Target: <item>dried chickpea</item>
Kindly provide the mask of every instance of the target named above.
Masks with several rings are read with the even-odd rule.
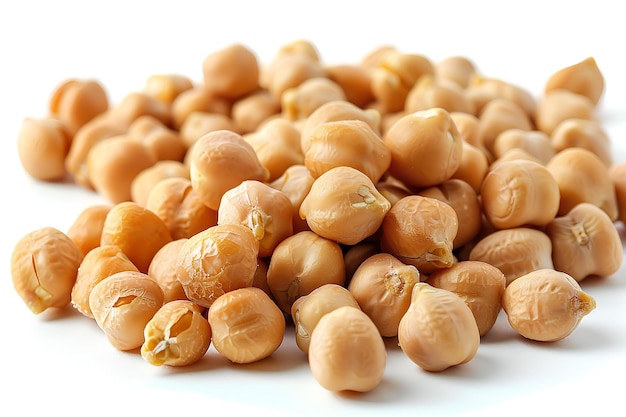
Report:
[[[190,176],[193,187],[207,206],[214,210],[218,209],[222,195],[230,189],[238,185],[245,180],[253,180],[266,181],[269,177],[269,172],[260,162],[251,145],[243,139],[241,135],[227,130],[218,130],[207,134],[199,138],[191,150],[190,171]]]
[[[507,130],[511,129],[532,130],[533,126],[531,118],[522,107],[513,101],[503,98],[495,98],[486,103],[479,114],[479,133],[480,139],[477,140],[493,155],[494,153],[494,142],[498,135]]]
[[[512,328],[525,338],[545,342],[552,342],[560,340],[570,335],[579,325],[583,317],[595,309],[596,305],[596,300],[583,291],[578,283],[571,277],[565,273],[551,269],[538,269],[519,277],[505,289],[502,300],[502,305]]]
[[[480,120],[476,115],[459,112],[450,112],[450,117],[454,123],[463,141],[474,146],[483,152],[487,158],[491,161],[491,152],[486,148],[482,142],[482,137],[480,133]]]
[[[190,180],[182,177],[173,177],[164,179],[155,184],[149,194],[146,203],[145,208],[156,214],[166,225],[173,239],[189,238],[197,233],[217,224],[217,211],[205,206],[198,193],[194,190]]]
[[[348,285],[348,289],[360,307],[372,320],[383,337],[395,337],[398,333],[399,322],[408,309],[411,301],[411,294],[414,284],[420,281],[420,274],[415,266],[404,264],[392,255],[385,253],[380,253],[372,256],[363,261],[354,273]]]
[[[292,213],[293,229],[294,233],[310,229],[305,219],[300,218],[299,212],[302,202],[308,194],[312,185],[315,180],[308,169],[302,164],[294,164],[285,170],[282,175],[268,185],[286,194],[292,203]]]
[[[155,154],[144,144],[128,136],[117,136],[100,141],[92,146],[88,154],[86,162],[87,170],[87,175],[95,190],[109,201],[114,204],[132,200],[131,191],[131,185],[136,176],[144,170],[154,165],[157,161]]]
[[[361,108],[365,108],[375,99],[371,87],[371,78],[369,72],[361,66],[356,64],[338,64],[325,67],[328,78],[338,84],[343,89],[347,101]]]
[[[551,135],[556,127],[562,122],[571,118],[595,120],[595,108],[594,104],[588,97],[566,89],[555,89],[544,93],[544,95],[538,99],[534,121],[537,129]]]
[[[294,120],[303,119],[307,117],[322,105],[328,102],[342,100],[346,101],[346,96],[340,85],[326,77],[316,77],[305,80],[297,86],[288,89],[283,92],[281,96],[281,103],[282,115],[289,120]]]
[[[172,240],[166,224],[156,214],[133,202],[122,202],[112,207],[106,217],[103,225],[100,245],[118,245],[122,251],[141,272],[146,273],[153,257],[161,247]]]
[[[128,258],[117,245],[103,245],[95,248],[86,254],[80,264],[74,285],[71,292],[71,303],[74,308],[86,317],[93,318],[89,303],[89,297],[92,290],[100,281],[118,272],[127,271],[138,271],[137,267]]]
[[[605,211],[613,221],[617,219],[618,211],[614,187],[609,174],[609,169],[596,154],[583,148],[566,148],[558,153],[547,163],[546,167],[555,179],[558,185],[560,193],[560,204],[558,212],[559,216],[565,215],[576,205],[583,202],[588,202],[596,205]]]
[[[85,255],[91,250],[100,246],[101,234],[105,219],[112,206],[108,204],[96,204],[87,207],[80,212],[68,229],[66,233],[74,242],[81,252]]]
[[[556,218],[546,226],[546,232],[552,241],[553,251],[552,257],[555,269],[566,273],[579,282],[591,275],[602,276],[608,276],[618,271],[622,264],[623,258],[623,249],[621,239],[612,219],[600,208],[590,203],[580,203],[572,208],[567,214]]]
[[[438,184],[450,178],[460,166],[462,151],[462,139],[448,112],[440,108],[433,108],[406,115],[394,123],[384,136],[384,141],[391,153],[391,163],[389,169],[390,174],[410,187],[426,187]]]
[[[240,99],[233,103],[231,111],[231,116],[235,126],[234,130],[243,134],[256,131],[261,125],[264,122],[273,116],[280,114],[281,110],[281,103],[279,99],[266,90],[260,90]]]
[[[243,225],[231,224],[224,224],[211,227],[189,238],[183,245],[177,258],[176,275],[182,286],[188,299],[204,307],[210,307],[218,297],[230,291],[252,285],[257,264],[259,244],[252,231]]]
[[[145,207],[150,193],[154,186],[163,179],[172,178],[181,178],[190,179],[189,167],[183,162],[171,160],[162,160],[157,162],[153,165],[143,170],[135,176],[131,184],[131,201],[135,202]]]
[[[334,240],[340,243],[350,245],[355,244],[372,235],[378,230],[391,205],[378,191],[369,177],[357,169],[346,166],[339,166],[330,169],[318,177],[313,183],[309,192],[300,206],[300,217],[306,220],[311,230],[323,237]]]
[[[507,285],[520,276],[537,269],[545,269],[554,268],[552,257],[552,243],[549,236],[544,231],[525,227],[514,228],[498,230],[488,234],[474,244],[470,252],[468,260],[485,262],[499,269],[505,276]]]
[[[154,153],[158,161],[167,160],[182,161],[187,150],[187,146],[183,141],[178,132],[168,127],[155,117],[150,115],[146,115],[138,118],[132,122],[128,129],[127,134],[144,144]]]
[[[112,346],[121,351],[128,351],[141,347],[144,342],[144,328],[163,304],[163,291],[156,282],[143,273],[136,271],[122,271],[114,274],[104,279],[95,285],[91,291],[89,298],[89,305],[95,320]]]
[[[187,90],[193,88],[193,81],[187,76],[180,74],[152,74],[147,79],[144,88],[145,93],[167,104],[172,104],[174,100],[178,95]]]
[[[384,179],[376,183],[376,187],[379,192],[393,205],[402,198],[415,193],[407,187],[402,183],[396,180],[392,177],[388,175],[385,175]]]
[[[387,360],[386,348],[382,337],[372,320],[360,309],[350,306],[343,306],[337,308],[321,317],[311,335],[308,354],[309,367],[316,381],[324,388],[333,392],[347,391],[368,392],[377,387],[381,382],[383,378]]]
[[[485,107],[490,101],[500,99],[510,100],[519,106],[527,116],[532,117],[536,110],[536,101],[533,95],[528,91],[521,87],[500,79],[491,77],[487,77],[474,73],[471,78],[469,84],[466,89],[466,93],[474,102],[478,114],[482,113]]]
[[[148,276],[157,282],[163,291],[164,295],[164,304],[174,300],[186,300],[187,298],[182,285],[178,279],[176,274],[178,257],[183,246],[188,239],[186,238],[181,238],[167,243],[157,251],[149,265],[148,272]]]
[[[17,138],[17,150],[22,167],[33,178],[44,181],[59,181],[67,175],[65,160],[70,149],[71,139],[65,128],[59,120],[48,118],[44,119],[26,118],[22,121]]]
[[[414,265],[423,274],[429,274],[439,268],[449,267],[456,261],[452,252],[453,248],[453,242],[458,230],[458,218],[452,206],[442,201],[433,198],[416,195],[410,195],[400,200],[393,205],[385,217],[382,224],[381,247],[383,251],[393,255],[405,264]]]
[[[489,222],[495,227],[499,229],[511,228],[523,226],[544,226],[555,218],[559,209],[560,193],[557,181],[546,167],[536,162],[524,160],[513,160],[498,163],[490,169],[484,179],[480,190],[483,212]]]
[[[184,144],[189,148],[201,137],[211,132],[221,130],[237,131],[237,126],[234,121],[230,116],[220,113],[210,113],[202,111],[193,111],[186,117],[179,130],[181,138]]]
[[[545,92],[557,89],[566,89],[585,96],[589,98],[594,105],[597,105],[604,93],[605,83],[604,77],[593,57],[588,57],[581,61],[560,69],[551,75],[546,82],[544,89]]]
[[[186,366],[198,362],[206,353],[210,347],[212,334],[211,328],[207,320],[202,314],[200,307],[188,300],[174,300],[169,302],[165,302],[146,325],[144,331],[144,342],[141,347],[140,352],[143,359],[154,366]]]
[[[142,92],[131,92],[124,97],[118,104],[110,109],[110,116],[113,120],[120,123],[127,128],[137,119],[146,115],[151,116],[157,119],[165,125],[169,125],[171,121],[171,114],[170,105],[162,102],[154,97]]]
[[[587,149],[597,155],[609,168],[613,162],[613,158],[611,152],[611,142],[606,131],[599,121],[575,118],[571,118],[565,120],[557,125],[552,132],[551,139],[552,144],[556,152],[573,147],[579,147]]]
[[[460,261],[448,268],[437,270],[428,277],[427,283],[434,287],[452,291],[464,300],[474,315],[479,331],[480,336],[487,334],[493,327],[502,308],[501,301],[506,285],[506,279],[504,275],[498,268],[485,262],[477,261]]]
[[[259,67],[256,56],[249,48],[241,44],[233,44],[211,53],[204,59],[202,68],[204,88],[222,97],[233,99],[242,97],[259,89]]]
[[[462,180],[469,184],[476,193],[480,192],[480,187],[489,169],[489,160],[485,153],[475,146],[463,140],[462,147],[462,152],[460,164],[456,171],[452,175],[449,179],[457,179]]]
[[[23,236],[14,247],[11,258],[11,275],[13,285],[17,293],[29,309],[35,314],[39,314],[50,308],[62,308],[69,304],[71,299],[71,291],[76,279],[79,266],[83,258],[81,251],[71,239],[64,233],[52,227],[44,227],[32,231]]]
[[[283,93],[291,88],[297,87],[304,82],[309,79],[321,77],[326,77],[326,72],[325,67],[319,61],[319,59],[311,57],[310,55],[301,53],[287,53],[283,52],[276,55],[264,70],[261,81],[264,87],[273,95],[278,98],[282,97]]]
[[[414,285],[409,308],[400,321],[398,332],[398,341],[399,345],[408,358],[423,369],[430,372],[440,372],[450,367],[460,365],[471,361],[476,354],[480,343],[480,336],[477,324],[472,312],[463,299],[454,292],[434,287],[426,283],[421,282]]]
[[[340,307],[349,306],[356,308],[360,308],[358,303],[350,291],[343,286],[330,283],[332,284],[325,284],[315,289],[311,293],[302,296],[295,300],[291,308],[291,317],[294,323],[296,344],[301,351],[308,354],[311,336],[317,324],[322,316]]]
[[[49,107],[50,113],[62,123],[67,130],[70,136],[74,135],[76,131],[96,116],[103,113],[109,109],[109,101],[107,93],[105,89],[101,83],[95,80],[68,79],[61,83],[55,90],[50,99]]]
[[[200,112],[212,114],[221,114],[226,116],[230,116],[232,103],[228,99],[221,97],[201,86],[194,86],[196,87],[181,92],[174,100],[171,105],[172,123],[173,128],[180,132],[188,117],[195,112]]]
[[[293,303],[300,297],[309,294],[315,289],[325,284],[345,285],[345,266],[341,246],[334,241],[320,236],[311,231],[303,231],[286,238],[277,245],[269,262],[267,274],[267,283],[277,304],[283,312],[289,314]]]
[[[340,121],[328,122],[319,125],[310,134],[310,145],[304,156],[304,164],[309,170],[314,178],[317,178],[330,169],[339,166],[349,166],[362,172],[368,176],[373,183],[377,183],[389,168],[391,161],[391,153],[379,135],[365,122],[358,120],[344,120]]]
[[[475,114],[474,103],[465,95],[465,91],[461,87],[454,83],[438,79],[433,74],[426,74],[421,77],[409,91],[407,95],[404,110],[407,114],[432,108],[442,108],[449,112],[460,112],[470,114]]]
[[[622,162],[623,163],[616,163],[609,168],[609,175],[614,185],[618,212],[617,220],[626,223],[626,163]]]
[[[493,153],[495,158],[499,159],[507,152],[513,149],[522,149],[526,151],[531,155],[537,159],[544,165],[556,154],[554,144],[550,136],[541,131],[535,130],[527,130],[515,129],[508,129],[500,133],[495,139],[493,145]]]
[[[251,363],[267,358],[278,349],[282,343],[285,333],[286,323],[283,313],[269,296],[261,289],[254,287],[247,287],[238,289],[228,292],[217,298],[208,311],[208,322],[211,328],[213,345],[218,352],[233,362],[238,364]]]
[[[454,82],[460,87],[464,88],[468,87],[473,76],[476,72],[476,67],[473,61],[464,56],[449,56],[434,63],[435,70],[435,74],[438,79],[441,79]]]

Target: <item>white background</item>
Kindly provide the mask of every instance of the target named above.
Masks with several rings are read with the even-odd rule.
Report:
[[[502,315],[470,363],[439,374],[424,373],[391,344],[384,382],[370,394],[342,396],[330,393],[317,384],[289,334],[272,359],[246,366],[232,366],[211,350],[203,361],[184,370],[151,367],[136,354],[119,352],[110,346],[95,323],[67,309],[33,316],[12,289],[9,264],[14,243],[27,232],[48,225],[65,231],[80,211],[101,198],[71,184],[44,184],[31,180],[20,167],[16,151],[16,137],[22,118],[46,116],[49,96],[58,83],[67,78],[96,78],[106,86],[113,104],[130,91],[141,89],[149,74],[175,72],[199,80],[204,56],[233,42],[243,43],[256,52],[261,62],[268,61],[282,44],[298,39],[312,40],[327,63],[355,63],[377,46],[388,45],[437,60],[454,54],[471,58],[483,74],[501,78],[540,94],[545,80],[556,70],[593,55],[604,74],[607,88],[599,112],[612,139],[616,162],[626,162],[626,66],[622,50],[626,39],[619,1],[429,2],[394,1],[224,2],[158,1],[133,2],[128,0],[99,2],[43,1],[2,2],[0,6],[0,154],[2,165],[0,311],[1,325],[0,415],[12,409],[34,415],[66,412],[70,415],[131,415],[164,415],[176,412],[215,416],[226,411],[250,412],[258,415],[411,415],[422,416],[531,414],[546,410],[559,415],[618,415],[623,409],[623,376],[626,372],[626,268],[606,279],[583,282],[584,289],[597,299],[597,307],[568,339],[550,345],[525,341],[512,332]]]

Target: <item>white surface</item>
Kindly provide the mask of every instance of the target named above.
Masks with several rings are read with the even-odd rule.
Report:
[[[0,308],[2,320],[0,415],[9,410],[28,410],[31,415],[62,412],[90,415],[128,415],[135,411],[148,415],[164,415],[176,412],[213,416],[225,410],[273,415],[413,415],[424,416],[530,414],[546,410],[563,415],[618,415],[623,409],[623,376],[626,372],[626,267],[611,277],[582,284],[597,301],[597,307],[568,339],[554,344],[529,343],[516,335],[502,317],[481,345],[476,357],[468,364],[435,375],[423,372],[390,343],[387,371],[382,385],[367,395],[340,396],[326,391],[317,384],[289,334],[272,359],[246,366],[232,366],[211,350],[201,363],[183,370],[151,367],[136,354],[119,352],[110,346],[95,323],[69,310],[32,315],[12,289],[9,265],[13,246],[23,234],[46,225],[65,231],[83,208],[100,200],[98,196],[72,185],[37,183],[23,172],[16,154],[15,140],[22,117],[45,115],[50,93],[59,82],[69,77],[94,77],[102,81],[114,102],[128,92],[142,88],[145,79],[153,73],[178,72],[199,80],[202,59],[210,52],[237,41],[248,45],[266,62],[283,43],[302,38],[314,41],[326,63],[355,62],[377,46],[390,44],[408,52],[421,53],[435,60],[454,54],[469,56],[484,74],[504,79],[538,93],[552,72],[594,55],[608,83],[600,111],[614,144],[615,160],[626,163],[626,90],[623,42],[626,37],[618,1],[572,2],[525,1],[515,8],[510,2],[384,2],[189,2],[100,2],[36,1],[2,2],[0,6],[0,92],[2,180],[1,252]]]

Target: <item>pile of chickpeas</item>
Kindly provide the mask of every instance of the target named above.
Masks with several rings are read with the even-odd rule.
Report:
[[[458,55],[437,61],[389,46],[376,48],[356,64],[325,65],[313,42],[298,40],[281,46],[263,66],[251,49],[237,43],[211,53],[203,60],[201,82],[176,73],[150,75],[143,88],[112,104],[103,85],[94,80],[68,79],[52,92],[47,117],[24,119],[17,139],[19,157],[26,172],[41,182],[70,181],[102,195],[109,203],[85,207],[67,231],[46,227],[30,232],[17,242],[10,263],[14,288],[35,315],[51,308],[72,308],[96,322],[115,349],[139,352],[147,363],[158,366],[186,366],[201,360],[211,345],[233,363],[251,363],[271,356],[282,344],[289,325],[315,379],[328,391],[371,391],[381,382],[386,364],[385,338],[395,338],[408,359],[427,371],[436,372],[472,361],[482,340],[503,310],[512,328],[525,338],[548,343],[566,338],[597,304],[579,285],[586,277],[614,275],[621,266],[623,250],[616,223],[626,221],[626,164],[613,163],[609,139],[596,113],[605,88],[603,75],[592,57],[550,73],[539,98],[513,83],[481,74],[470,59]]]

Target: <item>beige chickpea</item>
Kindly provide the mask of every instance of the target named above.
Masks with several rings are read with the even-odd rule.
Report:
[[[614,163],[609,169],[609,175],[614,186],[618,212],[617,220],[626,223],[626,163]]]
[[[334,64],[326,67],[327,77],[339,85],[344,92],[347,101],[361,108],[365,108],[374,101],[374,97],[371,86],[371,77],[368,71],[358,64]]]
[[[597,155],[609,168],[613,162],[613,158],[611,150],[611,142],[607,132],[599,121],[576,118],[571,118],[565,120],[557,125],[552,132],[551,139],[552,144],[556,152],[573,147],[579,147],[587,149]]]
[[[169,178],[181,178],[190,179],[189,168],[185,163],[179,161],[169,160],[162,160],[155,163],[155,164],[139,172],[134,178],[131,183],[131,201],[135,202],[140,205],[145,207],[150,193],[156,184],[162,180]]]
[[[240,288],[252,286],[257,263],[259,244],[252,231],[243,225],[231,224],[224,224],[211,227],[190,237],[182,246],[177,259],[176,276],[183,288],[188,299],[204,307],[210,307],[219,297],[228,292]]]
[[[558,215],[562,216],[569,212],[576,205],[583,202],[588,202],[596,205],[605,211],[613,221],[617,218],[618,212],[614,186],[609,173],[609,169],[596,154],[588,150],[578,147],[565,149],[557,153],[548,163],[546,167],[555,179],[558,185],[560,193],[560,203]]]
[[[346,166],[338,166],[325,172],[314,181],[309,192],[300,206],[300,217],[306,220],[311,230],[323,237],[334,240],[340,243],[350,245],[355,244],[372,235],[378,230],[391,205],[378,191],[369,177],[357,169]]]
[[[17,149],[20,162],[25,171],[33,178],[44,181],[61,181],[67,173],[65,162],[71,143],[71,138],[62,123],[58,120],[50,118],[41,119],[25,118],[21,123],[17,138]]]
[[[556,127],[562,122],[568,119],[574,118],[591,120],[595,120],[595,108],[594,104],[588,97],[566,89],[555,89],[544,93],[544,95],[538,99],[536,112],[534,120],[537,129],[551,135]]]
[[[496,98],[486,103],[479,115],[479,135],[480,137],[479,142],[488,150],[490,154],[494,155],[494,143],[499,134],[510,129],[533,130],[533,124],[530,116],[526,113],[522,107],[513,101],[503,98]]]
[[[307,80],[312,78],[325,77],[326,73],[325,68],[319,59],[305,53],[287,53],[283,52],[276,55],[269,63],[263,71],[261,77],[262,86],[266,88],[274,97],[278,98],[282,97],[283,93],[291,88],[295,88]]]
[[[377,183],[389,168],[391,161],[391,153],[379,135],[365,122],[358,120],[343,120],[323,123],[310,133],[310,145],[304,156],[304,162],[314,178],[317,178],[330,169],[339,166],[350,166],[366,174],[373,183]]]
[[[34,314],[39,314],[50,308],[61,308],[67,306],[71,300],[71,293],[83,256],[80,250],[72,240],[64,233],[52,227],[44,227],[32,231],[20,238],[14,247],[11,257],[11,276],[14,289],[25,304]]]
[[[231,116],[235,126],[234,130],[244,134],[252,132],[257,130],[261,124],[272,117],[280,114],[281,110],[281,104],[280,99],[276,97],[266,90],[262,89],[252,93],[245,97],[243,97],[233,103],[231,111]]]
[[[345,266],[341,246],[334,241],[322,237],[311,231],[303,231],[286,238],[277,245],[269,262],[267,274],[267,283],[277,304],[283,312],[289,314],[293,303],[300,297],[309,294],[315,289],[325,284],[345,285]]]
[[[203,111],[193,111],[186,117],[179,130],[182,141],[188,149],[200,138],[210,132],[221,130],[227,130],[237,132],[237,126],[232,118],[226,114],[218,113],[210,113]]]
[[[442,108],[449,112],[460,112],[470,114],[475,114],[474,103],[465,95],[465,91],[455,83],[437,79],[433,74],[426,74],[421,77],[409,91],[407,95],[405,104],[404,111],[408,113],[412,113],[437,107]]]
[[[110,117],[115,121],[117,121],[127,128],[136,120],[142,116],[151,116],[155,118],[165,125],[169,125],[172,118],[170,105],[162,102],[154,97],[142,92],[131,92],[125,95],[117,105],[110,108]]]
[[[126,135],[105,139],[95,144],[88,153],[86,162],[88,177],[95,190],[110,202],[114,204],[132,200],[131,189],[132,182],[139,173],[155,164],[158,160],[152,150],[142,143]]]
[[[384,141],[391,153],[391,163],[389,169],[390,174],[411,187],[426,187],[438,184],[450,178],[460,166],[462,151],[462,139],[448,112],[440,108],[434,108],[409,114],[398,120],[385,134]]]
[[[262,182],[254,180],[247,180],[227,191],[222,197],[217,214],[217,224],[239,224],[248,227],[259,242],[259,257],[266,257],[271,256],[276,246],[283,240],[293,234],[293,223],[292,219],[293,211],[291,201],[286,194]]]
[[[90,292],[89,305],[95,320],[112,346],[121,351],[127,351],[140,348],[144,342],[144,328],[163,304],[163,292],[156,282],[150,279],[146,274],[136,271],[123,271],[114,274],[97,283]]]
[[[178,257],[183,246],[189,238],[181,238],[167,243],[158,250],[150,263],[148,270],[148,276],[157,282],[163,291],[164,295],[164,304],[174,300],[186,300],[187,298],[182,285],[178,279],[176,274]]]
[[[172,240],[168,227],[156,214],[133,202],[122,202],[112,207],[106,217],[103,226],[101,234],[101,246],[108,245],[117,245],[122,251],[141,272],[146,273],[153,257],[161,247]]]
[[[202,314],[200,307],[188,300],[175,300],[165,302],[146,325],[144,331],[144,341],[140,350],[141,355],[144,360],[154,366],[185,366],[193,364],[202,359],[210,347],[212,334],[211,328],[207,320]]]
[[[556,150],[552,138],[543,132],[536,130],[514,129],[503,130],[495,139],[493,145],[493,153],[495,158],[499,159],[507,152],[513,149],[523,149],[538,160],[544,165],[556,154]]]
[[[398,333],[399,322],[408,309],[411,301],[411,294],[414,284],[420,281],[420,274],[416,267],[412,265],[405,264],[389,253],[380,253],[372,256],[363,261],[354,273],[350,281],[348,289],[360,307],[372,320],[383,337],[395,337]]]
[[[80,264],[74,285],[71,292],[71,303],[74,308],[86,317],[93,318],[89,303],[89,297],[92,290],[100,281],[118,272],[127,271],[138,271],[138,269],[122,251],[117,245],[104,245],[95,248],[86,254]]]
[[[414,191],[405,186],[403,183],[388,175],[384,175],[384,179],[376,183],[376,187],[379,192],[390,202],[392,206],[398,201],[404,197],[414,194]]]
[[[346,96],[341,86],[330,79],[326,77],[316,77],[305,80],[297,86],[285,90],[281,96],[281,103],[282,115],[289,120],[296,120],[306,118],[318,108],[325,103],[333,101],[346,100]]]
[[[127,135],[146,145],[155,154],[157,161],[166,160],[182,161],[187,150],[187,146],[183,141],[178,132],[165,125],[159,120],[153,116],[149,115],[145,115],[138,118],[132,122],[127,131]]]
[[[588,57],[583,60],[558,70],[549,77],[544,87],[545,92],[557,89],[566,89],[585,96],[589,98],[594,105],[597,105],[603,95],[605,86],[604,76],[600,70],[594,57]]]
[[[259,288],[265,292],[269,296],[273,299],[273,295],[267,281],[267,274],[269,267],[269,258],[258,258],[257,262],[257,266],[255,270],[252,286]]]
[[[294,165],[303,164],[304,158],[300,145],[300,132],[295,123],[284,118],[274,118],[263,123],[255,132],[243,135],[244,140],[250,144],[254,150],[260,162],[269,172],[268,182],[272,182],[278,178],[290,167]]]
[[[617,272],[622,265],[623,257],[623,249],[621,239],[612,219],[600,208],[590,203],[580,203],[572,208],[567,214],[556,218],[546,226],[546,232],[552,241],[553,251],[552,257],[555,269],[566,273],[579,282],[591,275],[602,276],[608,276]]]
[[[534,96],[527,90],[519,86],[498,78],[491,77],[487,77],[474,73],[471,78],[469,84],[466,89],[466,94],[473,100],[477,114],[481,114],[485,107],[490,101],[498,99],[504,99],[514,102],[528,117],[532,117],[535,113],[537,104]]]
[[[538,269],[519,277],[506,288],[502,300],[502,305],[512,328],[525,338],[543,342],[554,342],[563,339],[571,334],[579,325],[583,317],[595,309],[596,305],[595,299],[583,291],[578,283],[570,276],[565,273],[551,269]]]
[[[450,112],[450,117],[454,123],[463,141],[474,146],[484,153],[487,158],[491,161],[491,152],[486,148],[482,142],[482,137],[480,133],[480,120],[476,115],[459,112]]]
[[[226,357],[231,361],[238,364],[251,363],[267,358],[279,348],[284,338],[286,323],[283,313],[269,296],[261,289],[254,287],[247,287],[231,291],[217,298],[208,311],[208,319],[212,332],[213,345],[218,353]]]
[[[192,88],[194,85],[193,81],[187,76],[182,74],[151,74],[146,80],[143,91],[147,94],[167,104],[172,104],[176,97],[183,92]]]
[[[212,114],[219,114],[230,117],[231,108],[232,104],[230,100],[216,95],[202,86],[197,86],[179,94],[174,100],[171,105],[172,125],[176,130],[181,131],[186,122],[187,118],[191,115],[197,112]]]
[[[346,275],[346,285],[348,285],[358,267],[368,258],[376,254],[381,253],[379,241],[364,241],[354,245],[353,245],[344,250],[344,260]]]
[[[489,169],[489,160],[485,153],[475,146],[463,140],[462,147],[462,151],[461,160],[458,168],[449,179],[459,179],[469,184],[476,193],[480,192],[480,187]]]
[[[458,230],[458,218],[455,211],[449,204],[434,198],[416,195],[410,195],[398,201],[387,213],[382,224],[381,247],[383,251],[393,255],[405,264],[414,265],[423,274],[429,274],[437,269],[451,266],[455,261],[453,253],[453,242]]]
[[[311,336],[308,354],[309,367],[314,378],[323,388],[333,392],[351,391],[362,392],[370,392],[382,382],[387,361],[387,353],[383,339],[372,320],[360,309],[350,306],[342,306],[326,314],[320,318]]]
[[[560,193],[557,181],[546,167],[536,162],[523,160],[513,160],[499,163],[490,169],[482,183],[480,193],[484,215],[493,226],[499,229],[518,227],[527,225],[538,226],[544,226],[555,218],[559,209]]]
[[[298,348],[303,352],[308,354],[311,336],[319,320],[326,314],[340,307],[349,306],[356,308],[360,308],[358,303],[350,291],[343,286],[331,283],[322,285],[306,295],[304,295],[295,300],[291,308],[291,315],[295,328],[295,338]]]
[[[68,79],[61,83],[54,91],[50,99],[49,108],[50,114],[62,122],[71,137],[76,131],[96,116],[105,112],[109,109],[109,100],[106,90],[100,82],[90,79]]]
[[[202,65],[202,69],[204,88],[222,97],[235,99],[246,95],[259,89],[259,66],[256,55],[247,47],[241,44],[233,44],[213,52],[206,56]]]
[[[269,172],[260,162],[251,145],[243,139],[241,135],[227,130],[218,130],[200,137],[191,150],[190,171],[190,176],[194,190],[199,194],[203,202],[211,209],[217,210],[223,194],[230,189],[238,185],[245,180],[253,180],[266,181],[269,176]]]
[[[102,231],[105,219],[112,206],[108,204],[94,204],[83,209],[76,217],[67,230],[66,235],[72,239],[84,256],[91,250],[101,245],[100,244]]]
[[[269,185],[287,195],[292,204],[292,213],[293,229],[294,233],[310,229],[305,219],[300,218],[299,211],[302,203],[308,194],[315,179],[305,165],[301,164],[294,164],[285,170],[281,176],[272,181]]]
[[[457,56],[455,55],[446,57],[434,63],[435,69],[435,74],[437,78],[449,81],[456,83],[459,87],[464,88],[468,87],[473,76],[476,72],[476,65],[471,59],[465,56]]]
[[[478,351],[480,340],[479,330],[472,312],[463,299],[454,292],[432,286],[427,283],[420,282],[414,285],[409,308],[400,321],[398,332],[398,341],[399,345],[408,358],[424,370],[431,372],[440,372],[448,368],[466,363],[472,360]]]
[[[493,327],[502,308],[501,301],[506,285],[506,279],[504,275],[498,268],[485,262],[477,261],[460,261],[448,268],[437,270],[428,277],[427,283],[434,287],[452,291],[464,300],[474,315],[479,331],[480,336],[487,334]]]
[[[499,269],[505,275],[507,285],[520,276],[537,269],[547,269],[554,268],[552,257],[552,243],[550,237],[543,231],[536,229],[524,227],[498,230],[488,234],[480,239],[471,249],[468,260],[485,262]]]

